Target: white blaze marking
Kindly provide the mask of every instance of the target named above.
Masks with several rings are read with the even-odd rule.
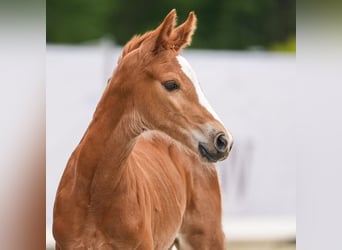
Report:
[[[181,68],[185,74],[192,82],[195,88],[197,95],[199,99],[200,104],[204,107],[212,114],[214,118],[221,122],[223,124],[222,120],[220,119],[213,109],[204,95],[199,83],[196,75],[191,66],[185,58],[181,56],[178,56],[176,57],[181,67]]]

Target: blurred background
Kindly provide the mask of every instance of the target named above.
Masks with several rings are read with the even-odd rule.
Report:
[[[198,28],[192,44],[192,48],[210,49],[249,50],[253,49],[273,51],[286,51],[295,52],[296,42],[296,2],[292,0],[246,0],[242,1],[220,0],[213,2],[208,0],[196,1],[184,1],[180,0],[168,1],[157,1],[149,0],[143,1],[132,0],[128,1],[122,0],[100,0],[94,1],[86,0],[47,0],[47,30],[46,34],[48,43],[78,44],[105,38],[109,39],[118,45],[123,45],[135,34],[143,33],[156,27],[171,9],[176,8],[178,12],[179,21],[185,20],[189,11],[194,10],[199,17]]]
[[[182,52],[196,71],[203,90],[212,106],[232,133],[235,140],[231,156],[225,161],[217,164],[222,187],[224,215],[223,226],[227,236],[229,249],[295,249],[296,229],[296,154],[298,149],[293,145],[293,132],[296,128],[294,111],[296,103],[294,99],[296,50],[296,4],[294,0],[283,0],[207,1],[142,1],[104,0],[93,1],[77,0],[47,0],[46,37],[47,41],[46,126],[46,205],[47,248],[54,246],[51,233],[52,211],[55,193],[68,158],[80,140],[91,119],[93,113],[108,79],[115,68],[122,46],[135,34],[143,33],[156,27],[171,9],[176,8],[178,16],[178,23],[182,23],[193,9],[198,16],[198,25],[191,47]]]

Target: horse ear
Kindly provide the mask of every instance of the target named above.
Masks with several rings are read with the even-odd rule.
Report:
[[[174,9],[170,11],[170,12],[156,30],[157,36],[155,43],[155,45],[153,51],[156,53],[160,51],[160,50],[167,49],[169,48],[170,38],[176,23],[176,10]]]
[[[197,20],[195,13],[193,11],[191,12],[190,12],[188,17],[186,21],[175,29],[172,36],[173,36],[172,41],[173,39],[173,50],[174,48],[177,52],[178,51],[187,46],[191,44],[192,36],[194,33],[196,28]]]

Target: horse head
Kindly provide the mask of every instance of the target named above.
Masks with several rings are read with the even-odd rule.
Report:
[[[176,11],[172,10],[157,28],[140,36],[133,37],[124,47],[115,72],[110,85],[120,88],[120,94],[126,96],[127,106],[133,115],[129,126],[135,129],[138,134],[146,130],[159,130],[187,147],[192,151],[199,155],[204,162],[214,162],[225,159],[228,155],[233,143],[232,136],[226,129],[205,98],[200,87],[195,73],[185,58],[180,55],[181,50],[191,43],[192,36],[196,28],[196,15],[191,11],[186,21],[176,28]]]

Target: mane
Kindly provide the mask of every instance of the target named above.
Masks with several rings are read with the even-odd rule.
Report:
[[[119,64],[124,57],[128,54],[134,50],[138,49],[144,41],[153,36],[153,31],[150,31],[142,35],[134,35],[126,44],[123,49],[121,56],[119,57],[118,64]]]

